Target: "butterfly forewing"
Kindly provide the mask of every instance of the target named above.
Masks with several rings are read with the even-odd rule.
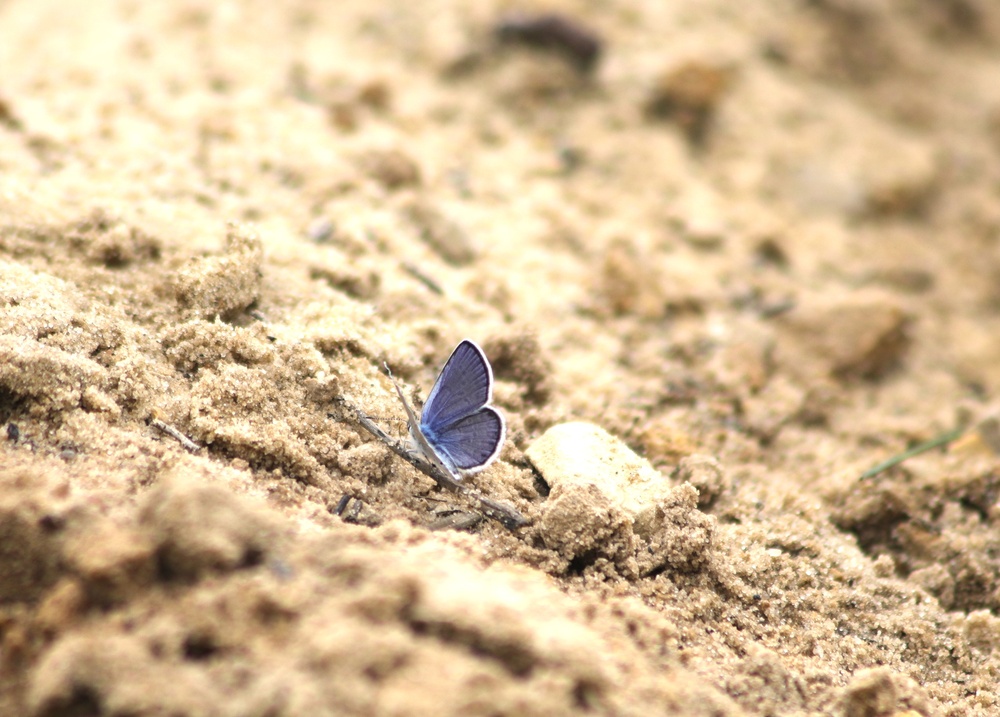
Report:
[[[475,473],[489,465],[496,457],[502,448],[505,432],[505,424],[502,415],[491,406],[486,406],[450,424],[445,431],[428,436],[442,460],[457,473]]]
[[[420,423],[425,432],[428,426],[434,434],[439,434],[456,422],[476,412],[491,400],[492,372],[489,364],[481,349],[472,341],[464,340],[455,349],[442,370],[423,408]],[[447,390],[442,391],[441,386],[447,386]]]

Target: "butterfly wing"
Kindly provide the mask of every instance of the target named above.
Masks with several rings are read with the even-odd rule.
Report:
[[[499,411],[491,406],[483,406],[476,411],[453,422],[442,430],[436,431],[423,429],[425,438],[431,443],[438,456],[455,474],[466,475],[481,471],[494,461],[499,454],[505,440],[505,422]]]
[[[491,400],[493,376],[491,366],[481,348],[467,338],[457,346],[443,368],[423,407],[420,424],[425,433],[439,434],[456,422],[477,412]]]

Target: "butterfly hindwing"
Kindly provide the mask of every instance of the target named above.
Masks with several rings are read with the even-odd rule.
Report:
[[[473,413],[453,422],[442,431],[428,433],[427,429],[423,428],[425,436],[434,447],[438,455],[447,466],[460,475],[474,473],[484,468],[494,460],[502,448],[505,435],[505,422],[499,411],[491,406],[484,406]]]
[[[478,411],[491,400],[492,386],[492,371],[489,363],[481,348],[470,340],[463,340],[455,349],[442,370],[423,407],[420,424],[426,434],[427,429],[436,434],[443,433],[448,426]]]

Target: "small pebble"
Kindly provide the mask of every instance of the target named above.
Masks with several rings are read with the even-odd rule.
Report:
[[[421,182],[421,171],[415,160],[407,154],[397,149],[388,150],[373,150],[366,153],[361,159],[362,169],[372,178],[380,183],[387,189],[394,190],[409,186],[419,186]]]
[[[307,235],[311,241],[322,244],[330,240],[334,232],[334,225],[329,219],[322,217],[315,220],[307,229]]]
[[[703,144],[717,107],[731,83],[731,71],[727,68],[701,61],[693,60],[667,70],[656,80],[646,102],[645,111],[647,117],[672,121],[683,130],[691,144]]]
[[[14,112],[9,102],[4,97],[0,97],[0,125],[12,131],[22,131],[24,126],[21,120]]]
[[[600,58],[603,42],[598,34],[575,19],[559,13],[526,14],[521,13],[512,13],[500,18],[495,27],[495,34],[500,41],[506,43],[516,43],[551,50],[562,54],[582,73],[586,74],[592,71]]]

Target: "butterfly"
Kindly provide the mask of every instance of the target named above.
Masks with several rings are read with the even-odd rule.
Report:
[[[505,421],[500,411],[491,405],[493,378],[490,363],[481,348],[471,340],[466,339],[459,343],[442,369],[424,405],[419,419],[405,398],[398,384],[392,379],[398,395],[407,413],[410,436],[420,454],[447,475],[457,480],[485,469],[498,457],[505,439]]]

